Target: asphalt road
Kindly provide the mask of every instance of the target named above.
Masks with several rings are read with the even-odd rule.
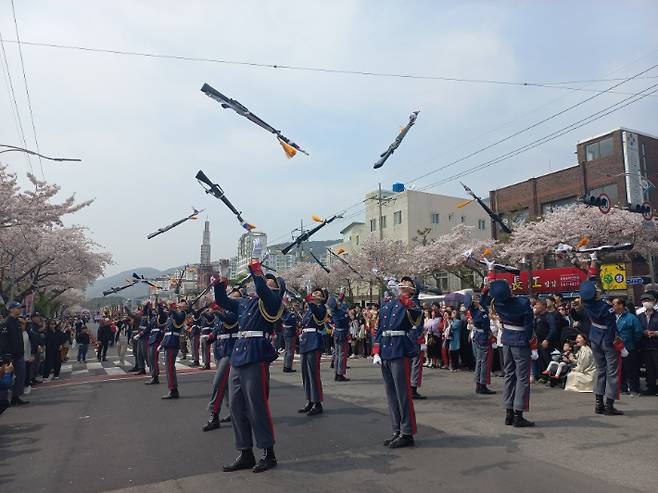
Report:
[[[539,424],[536,429],[515,429],[503,426],[500,396],[477,396],[472,393],[471,373],[426,372],[423,390],[431,399],[416,403],[419,431],[415,449],[389,450],[380,444],[391,432],[378,369],[363,361],[351,361],[351,382],[334,384],[329,368],[324,368],[326,414],[312,419],[295,412],[304,403],[299,374],[282,374],[280,366],[272,367],[271,405],[277,436],[278,469],[257,476],[249,471],[226,474],[219,469],[235,457],[230,425],[209,433],[201,433],[212,372],[189,373],[180,376],[181,400],[161,401],[166,386],[146,387],[141,380],[96,382],[39,389],[29,396],[32,403],[24,408],[11,408],[0,419],[0,490],[61,493],[117,491],[138,493],[207,491],[324,491],[396,492],[439,488],[448,492],[493,492],[530,491],[534,493],[594,491],[598,493],[657,490],[655,418],[658,414],[658,398],[626,399],[620,406],[628,416],[611,418],[592,416],[592,396],[541,388],[533,394],[533,412],[528,416]],[[500,390],[500,379],[491,386]]]

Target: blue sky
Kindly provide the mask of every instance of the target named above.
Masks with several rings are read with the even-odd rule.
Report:
[[[234,255],[241,228],[223,205],[204,195],[194,176],[200,168],[221,185],[248,219],[277,241],[313,213],[327,216],[362,199],[380,180],[386,188],[396,181],[407,182],[588,97],[591,93],[557,89],[356,76],[153,59],[24,46],[23,51],[41,152],[84,158],[83,165],[44,164],[45,177],[81,199],[97,198],[93,206],[75,215],[73,222],[89,226],[95,239],[113,253],[116,261],[109,273],[144,265],[162,268],[198,260],[203,223],[189,223],[149,241],[145,235],[187,214],[191,206],[204,207],[211,222],[213,259]],[[658,5],[654,2],[396,2],[376,1],[106,2],[21,0],[15,3],[22,40],[266,63],[481,79],[542,82],[627,77],[658,62]],[[658,135],[658,97],[652,97],[464,180],[478,193],[573,164],[576,141],[621,125]],[[625,97],[608,93],[552,121],[481,154],[417,182],[420,187],[490,159],[543,136]],[[238,100],[311,152],[288,161],[272,136],[212,101],[198,90],[205,81]],[[28,144],[34,147],[16,44],[5,44]],[[421,109],[417,123],[399,149],[380,171],[372,170],[372,164],[387,147],[412,110]],[[0,143],[21,144],[7,90],[0,98]],[[0,0],[0,29],[4,39],[15,39],[10,0]],[[5,153],[2,161],[21,174],[29,169],[23,156]],[[622,85],[620,91],[636,92],[658,81],[645,78]],[[463,195],[456,181],[428,190],[437,193]],[[345,222],[329,226],[319,239],[337,237]],[[575,87],[602,90],[613,82],[571,84]]]

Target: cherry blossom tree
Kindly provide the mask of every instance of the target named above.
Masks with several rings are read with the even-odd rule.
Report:
[[[634,243],[633,250],[641,254],[658,250],[658,241],[655,224],[645,222],[640,214],[614,208],[607,214],[602,214],[597,208],[588,207],[583,204],[576,204],[568,207],[548,213],[537,221],[527,222],[515,229],[507,242],[500,245],[500,256],[518,263],[523,257],[540,256],[554,253],[559,243],[565,243],[574,247],[582,238],[587,238],[589,247],[626,242]]]
[[[35,191],[24,191],[18,186],[15,175],[8,172],[6,167],[0,166],[0,295],[5,302],[14,299],[20,300],[30,293],[37,293],[39,297],[51,302],[71,289],[83,290],[90,282],[103,275],[105,267],[111,263],[111,255],[100,250],[100,246],[91,240],[86,229],[78,226],[63,227],[63,216],[73,213],[89,205],[91,201],[76,203],[73,195],[58,204],[50,202],[60,190],[58,186],[37,180],[34,176],[28,175]]]

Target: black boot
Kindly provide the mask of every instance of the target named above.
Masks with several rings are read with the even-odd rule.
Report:
[[[219,422],[222,423],[230,423],[231,421],[231,416],[229,415],[225,417],[220,419]]]
[[[130,373],[139,371],[139,368],[135,366],[134,366],[129,370],[127,371]]]
[[[218,414],[214,413],[212,413],[210,418],[207,423],[203,426],[202,431],[209,431],[220,428],[220,423]]]
[[[263,472],[274,467],[276,467],[277,463],[273,448],[264,449],[263,456],[259,460],[257,464],[253,468],[253,472],[258,473]]]
[[[290,373],[295,372],[297,371],[291,368],[283,367],[283,373]]]
[[[400,448],[407,447],[415,445],[414,439],[412,435],[407,435],[401,434],[389,444],[389,448]]]
[[[534,427],[534,422],[533,422],[526,420],[523,416],[523,412],[521,411],[515,411],[514,414],[513,426],[516,427]]]
[[[350,381],[350,379],[345,377],[344,375],[338,375],[337,373],[335,380],[336,381],[343,382]]]
[[[513,409],[506,409],[506,412],[505,425],[513,425],[514,419],[514,413]]]
[[[298,410],[298,413],[308,413],[311,409],[313,407],[313,403],[309,401],[306,404],[304,407]]]
[[[139,375],[145,375],[146,373],[147,372],[143,369],[139,370],[134,374]]]
[[[319,401],[318,403],[314,403],[312,408],[308,411],[307,416],[313,416],[318,415],[323,413],[323,409],[322,405]]]
[[[9,406],[10,405],[9,400],[5,400],[0,400],[0,414],[2,414]]]
[[[196,360],[192,362],[190,366],[194,367],[199,366],[199,361],[196,361]]]
[[[606,401],[604,409],[604,414],[608,416],[624,415],[623,411],[619,410],[614,407],[614,401],[615,400],[607,398]]]
[[[209,364],[205,364],[202,368],[202,370],[210,370],[210,364],[208,363]]]
[[[476,388],[475,393],[478,394],[480,393],[481,389],[481,384],[477,382],[476,383]]]
[[[161,383],[159,381],[159,380],[158,376],[154,376],[149,382],[145,382],[145,385],[153,385]]]
[[[15,396],[17,397],[12,397],[11,402],[10,402],[12,406],[17,406],[29,404],[29,401],[22,400],[19,396]]]
[[[496,392],[489,389],[488,388],[485,384],[481,384],[479,393],[483,395],[492,395],[496,394]]]
[[[162,399],[178,399],[180,396],[177,388],[175,388],[171,390],[170,391],[167,395],[163,396],[162,395]]]
[[[596,400],[595,407],[595,413],[598,414],[604,414],[605,407],[604,405],[603,396],[601,395],[595,395]]]
[[[331,369],[334,369],[335,368],[335,364],[333,360],[332,359],[330,366]]]
[[[399,432],[395,432],[391,437],[385,440],[384,441],[383,443],[385,447],[387,447],[400,436],[400,434]]]
[[[412,391],[411,395],[412,399],[417,400],[422,400],[426,399],[426,397],[418,393],[417,388],[412,386],[412,388],[411,386]]]
[[[231,465],[226,466],[222,467],[224,472],[232,472],[245,469],[249,469],[255,466],[256,462],[252,449],[248,449],[246,450],[241,450],[239,455]]]

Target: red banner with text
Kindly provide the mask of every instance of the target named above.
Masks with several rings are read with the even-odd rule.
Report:
[[[564,268],[554,268],[533,270],[531,273],[522,271],[520,275],[501,273],[496,274],[496,279],[505,279],[509,282],[514,294],[527,294],[529,274],[531,282],[533,293],[551,293],[570,292],[577,291],[581,282],[587,278],[587,274],[579,269],[574,267],[568,267]]]

